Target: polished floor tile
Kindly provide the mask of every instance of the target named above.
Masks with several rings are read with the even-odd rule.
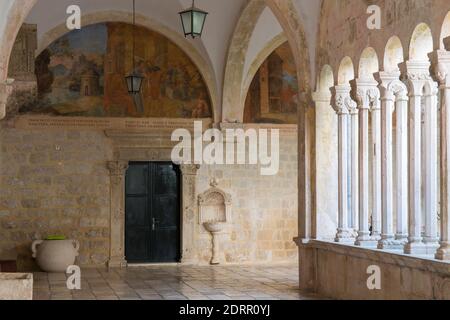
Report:
[[[298,269],[296,265],[233,266],[190,266],[167,265],[161,266],[131,267],[123,269],[86,269],[82,270],[81,290],[67,290],[65,274],[34,273],[34,299],[39,300],[161,300],[294,300],[319,299],[319,297],[301,293],[298,289]]]

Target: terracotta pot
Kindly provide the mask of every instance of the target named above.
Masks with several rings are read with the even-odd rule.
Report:
[[[32,246],[33,258],[35,258],[40,268],[46,272],[65,272],[69,266],[74,265],[76,257],[79,255],[79,242],[76,240],[38,240],[33,242]]]

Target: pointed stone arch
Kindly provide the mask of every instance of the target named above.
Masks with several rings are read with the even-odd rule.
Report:
[[[245,80],[244,69],[246,56],[252,35],[258,20],[265,8],[269,7],[272,12],[275,16],[280,24],[290,45],[296,61],[299,83],[300,93],[306,93],[309,88],[309,57],[304,33],[301,20],[291,0],[250,0],[244,9],[238,22],[233,36],[231,42],[228,53],[224,81],[224,88],[222,104],[222,121],[227,122],[243,122],[245,96],[242,88]]]

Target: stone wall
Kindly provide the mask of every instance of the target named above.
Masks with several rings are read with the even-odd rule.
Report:
[[[112,142],[103,131],[58,129],[34,130],[13,128],[4,122],[0,132],[0,161],[1,175],[0,186],[2,191],[0,197],[0,255],[15,251],[19,253],[19,270],[32,270],[36,268],[31,256],[30,246],[33,240],[45,238],[50,235],[62,235],[80,240],[81,248],[78,263],[84,266],[103,266],[109,258],[110,230],[110,174],[106,163],[114,158]],[[233,206],[231,231],[221,237],[222,260],[229,263],[279,262],[296,260],[297,250],[292,240],[297,234],[297,142],[296,132],[281,136],[281,148],[280,171],[277,177],[261,177],[258,166],[202,166],[198,173],[196,189],[198,195],[208,189],[211,178],[219,179],[219,188],[232,195]],[[211,257],[211,236],[197,223],[194,238],[197,259],[194,263],[207,264]]]
[[[233,206],[232,211],[232,224],[229,234],[221,235],[221,247],[224,251],[224,259],[227,263],[296,261],[297,249],[293,240],[298,234],[298,206],[296,134],[289,133],[281,136],[280,147],[280,170],[278,176],[261,176],[258,166],[216,166],[204,167],[200,169],[196,188],[197,192],[201,193],[208,189],[210,180],[216,178],[219,183],[218,187],[231,194]],[[210,249],[202,250],[211,247],[210,235],[203,232],[200,226],[197,247],[202,248],[199,252],[199,259],[204,262],[209,261],[210,257]]]
[[[88,131],[81,132],[61,130],[39,131],[27,131],[3,127],[0,132],[0,143],[1,151],[0,158],[1,176],[0,215],[0,251],[16,250],[19,254],[19,269],[26,270],[33,266],[30,251],[31,241],[53,235],[62,235],[80,240],[81,246],[79,263],[83,265],[96,265],[105,263],[108,258],[109,236],[109,172],[106,167],[105,160],[111,157],[111,146],[102,132]]]

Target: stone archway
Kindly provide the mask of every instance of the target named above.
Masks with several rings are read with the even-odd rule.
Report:
[[[9,60],[10,60],[10,55],[17,35],[23,23],[29,12],[33,7],[37,0],[8,0],[3,4],[3,8],[10,8],[5,10],[6,14],[6,21],[4,28],[0,28],[0,44],[1,42],[0,51],[0,119],[3,119],[6,115],[6,106],[7,100],[12,90],[10,83],[7,81]]]
[[[251,37],[256,26],[258,20],[265,8],[269,7],[279,22],[290,45],[294,56],[297,67],[297,73],[299,81],[300,95],[306,95],[310,86],[310,76],[309,72],[304,70],[310,70],[309,65],[309,56],[301,20],[291,0],[251,0],[244,9],[239,20],[232,39],[228,54],[225,72],[224,88],[222,106],[222,118],[224,122],[242,122],[244,111],[245,93],[243,89],[245,79],[244,70],[245,60]]]
[[[252,82],[259,69],[264,62],[276,49],[287,41],[287,39],[284,33],[281,33],[270,41],[259,53],[251,65],[244,80],[242,88],[242,97],[244,100],[240,102],[244,105],[245,104],[245,100]]]
[[[7,99],[11,91],[10,85],[6,82],[8,74],[8,68],[10,56],[16,37],[21,27],[29,12],[33,7],[37,0],[9,0],[11,7],[8,12],[7,17],[8,21],[1,40],[2,45],[0,48],[0,119],[5,117],[5,112]],[[212,103],[213,115],[215,122],[220,122],[220,112],[218,111],[219,99],[217,87],[211,64],[206,61],[198,52],[191,43],[172,30],[155,21],[139,15],[137,17],[137,24],[158,32],[165,36],[183,50],[194,63],[203,77],[208,89]],[[103,11],[84,15],[82,20],[83,26],[97,23],[110,21],[123,22],[129,22],[133,19],[130,13],[118,11]],[[43,40],[38,47],[38,53],[58,38],[68,32],[64,23],[54,28],[44,35]]]

